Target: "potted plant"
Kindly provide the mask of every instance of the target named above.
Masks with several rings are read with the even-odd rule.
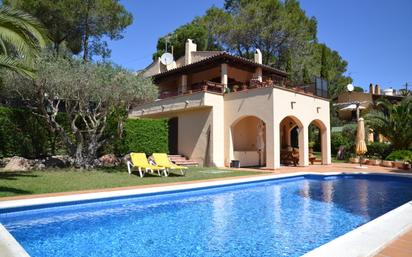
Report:
[[[405,162],[409,162],[412,158],[412,151],[408,150],[396,150],[392,152],[385,158],[389,161],[392,161],[393,165],[393,167],[400,169],[402,169],[404,168],[404,164]]]
[[[369,161],[369,159],[367,158],[361,158],[360,160],[362,164],[367,164]]]
[[[403,169],[404,161],[396,160],[394,161],[393,162],[393,167],[400,169]]]
[[[368,160],[368,164],[371,165],[377,166],[381,164],[382,161],[380,159],[372,158]]]
[[[393,166],[393,162],[389,160],[383,160],[381,165],[385,167],[392,167]]]
[[[238,85],[234,85],[233,88],[233,92],[237,92],[239,88],[239,86]]]
[[[353,156],[351,157],[350,157],[349,161],[352,163],[359,163],[359,157],[357,156]]]
[[[412,166],[410,162],[404,162],[403,167],[403,169],[407,170],[411,169],[411,165]]]

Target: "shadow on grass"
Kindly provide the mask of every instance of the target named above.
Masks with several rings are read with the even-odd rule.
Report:
[[[162,172],[160,177],[157,173],[157,172],[153,173],[145,173],[143,178],[164,178],[163,172]],[[168,177],[185,177],[179,173],[174,173],[170,172],[169,174],[168,172]],[[137,176],[135,177],[141,178],[139,172],[137,171],[132,171],[132,176]]]
[[[10,187],[6,187],[0,186],[0,193],[4,193],[9,192],[7,193],[21,194],[19,195],[24,194],[32,194],[32,192],[30,191],[23,190],[15,188]]]
[[[0,175],[0,180],[4,179],[7,180],[16,180],[20,177],[30,177],[35,178],[33,177],[38,177],[38,176],[29,172],[1,172]]]

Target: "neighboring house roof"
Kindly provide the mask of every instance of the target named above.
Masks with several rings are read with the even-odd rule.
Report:
[[[254,68],[261,67],[263,71],[273,73],[282,77],[286,77],[288,74],[285,72],[263,64],[260,64],[246,58],[235,56],[225,52],[216,52],[216,54],[193,63],[162,72],[152,76],[154,80],[160,79],[168,76],[181,73],[194,72],[199,69],[204,69],[208,65],[214,65],[218,63],[222,63],[225,62],[237,65],[244,66],[248,66]]]
[[[372,94],[373,101],[376,101],[380,99],[380,98],[384,98],[393,103],[393,102],[397,102],[401,101],[404,97],[405,96],[395,95],[378,95],[374,94],[373,96]]]

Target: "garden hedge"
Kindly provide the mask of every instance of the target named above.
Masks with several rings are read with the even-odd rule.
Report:
[[[377,142],[373,142],[367,145],[367,150],[368,150],[366,154],[369,158],[378,158],[384,160],[389,155],[392,150],[392,146],[390,144]]]
[[[29,158],[35,158],[47,155],[51,149],[55,138],[50,133],[45,125],[39,118],[32,114],[30,110],[2,107],[0,105],[0,158],[2,157],[21,156]]]
[[[412,162],[412,151],[408,150],[398,150],[391,152],[386,158],[386,160],[395,161],[405,161]]]
[[[125,122],[124,129],[124,136],[123,143],[127,152],[127,153],[134,152],[143,152],[149,155],[155,152],[168,153],[168,121],[165,119],[129,119]]]

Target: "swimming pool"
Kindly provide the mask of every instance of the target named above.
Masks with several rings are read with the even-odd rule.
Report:
[[[203,189],[135,197],[125,197],[108,201],[101,201],[44,208],[30,208],[3,210],[0,214],[0,221],[25,249],[32,256],[194,256],[299,256],[407,202],[412,200],[412,179],[399,177],[376,175],[346,175],[330,176],[308,175],[284,179],[280,179]]]

